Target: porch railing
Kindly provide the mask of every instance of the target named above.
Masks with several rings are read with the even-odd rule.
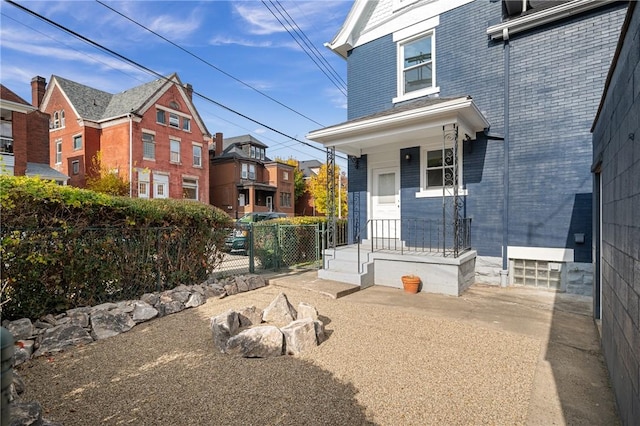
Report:
[[[427,253],[437,255],[457,257],[463,253],[471,249],[471,218],[463,218],[451,223],[443,224],[441,220],[423,219],[370,219],[355,237],[358,250],[358,270],[361,274],[361,248],[370,253],[378,251],[392,251],[402,255]],[[362,239],[362,234],[366,229],[367,235],[366,243]]]

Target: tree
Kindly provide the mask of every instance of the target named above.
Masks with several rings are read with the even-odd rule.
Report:
[[[291,156],[286,160],[276,157],[276,161],[282,163],[294,166],[294,201],[298,201],[299,197],[303,195],[306,190],[306,185],[304,179],[303,173],[299,168],[299,162]]]
[[[107,194],[120,196],[129,195],[129,183],[117,173],[102,163],[102,152],[98,151],[94,157],[92,158],[91,165],[87,178],[87,188],[94,191]]]
[[[327,215],[328,192],[327,185],[327,165],[323,164],[316,176],[311,177],[309,184],[309,190],[314,199],[316,211]],[[348,212],[347,193],[347,180],[345,175],[340,172],[339,166],[335,166],[334,176],[335,192],[335,212],[336,216],[346,217]],[[338,204],[340,204],[340,211],[338,211]]]

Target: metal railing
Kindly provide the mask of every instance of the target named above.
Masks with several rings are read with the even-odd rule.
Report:
[[[443,225],[442,221],[429,219],[372,219],[368,220],[355,237],[358,253],[357,257],[359,274],[361,271],[361,248],[367,249],[369,253],[379,251],[389,251],[401,254],[430,254],[457,257],[461,254],[471,249],[471,218],[465,218]],[[362,241],[362,232],[367,231],[367,240],[366,248]]]

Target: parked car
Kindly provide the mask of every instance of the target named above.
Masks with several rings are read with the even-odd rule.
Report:
[[[239,251],[247,254],[249,247],[249,240],[248,242],[249,229],[252,223],[268,220],[286,217],[286,213],[272,212],[253,212],[246,214],[237,220],[236,222],[234,231],[228,237],[225,242],[226,249],[231,252]]]

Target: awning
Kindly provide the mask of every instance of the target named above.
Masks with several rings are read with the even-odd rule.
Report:
[[[470,96],[456,98],[428,98],[396,105],[394,108],[377,113],[311,132],[307,135],[307,139],[321,143],[326,147],[334,147],[337,151],[358,157],[368,148],[386,144],[400,143],[410,141],[422,140],[429,137],[440,137],[442,133],[442,126],[457,123],[460,136],[468,135],[471,140],[475,139],[476,132],[480,132],[489,127],[489,123]]]
[[[258,190],[262,190],[266,191],[275,192],[277,191],[277,187],[272,185],[254,182],[242,182],[238,184],[237,183],[237,187],[241,189],[248,189],[252,187]]]

